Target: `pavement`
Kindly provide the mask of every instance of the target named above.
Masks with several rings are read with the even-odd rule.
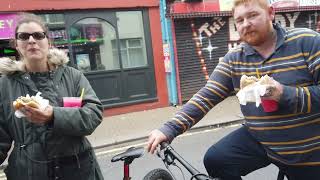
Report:
[[[111,148],[116,145],[120,146],[123,144],[138,140],[143,140],[147,141],[148,134],[154,129],[158,128],[164,123],[172,118],[176,112],[182,108],[181,106],[173,107],[172,105],[167,107],[129,113],[113,116],[108,117],[104,117],[103,121],[93,133],[88,138],[94,148],[97,152],[100,150],[104,151],[104,148]],[[240,110],[238,99],[234,96],[230,96],[222,102],[217,105],[200,121],[194,126],[190,129],[195,131],[207,128],[212,128],[222,126],[227,126],[232,124],[241,123],[243,120],[243,116]],[[6,180],[5,175],[1,171],[7,164],[7,158],[4,163],[0,165],[0,180]]]
[[[88,138],[92,144],[92,146],[96,149],[129,142],[136,140],[146,139],[148,135],[152,130],[160,127],[164,123],[172,118],[177,111],[181,109],[181,106],[173,107],[172,105],[167,107],[130,113],[107,117],[104,117],[103,121],[98,127],[93,134],[91,134]],[[237,98],[234,96],[230,96],[222,102],[217,105],[200,121],[193,127],[192,126],[191,130],[199,130],[205,128],[223,126],[236,123],[242,123],[243,118]]]

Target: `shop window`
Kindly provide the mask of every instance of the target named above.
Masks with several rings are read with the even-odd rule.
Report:
[[[64,14],[38,14],[40,15],[47,25],[49,29],[49,33],[48,35],[51,41],[53,46],[60,49],[65,50],[66,53],[69,53],[68,46],[67,34],[65,26],[65,19]]]
[[[145,56],[142,38],[138,38],[140,39],[124,39],[120,40],[120,49],[123,67],[125,68],[129,68],[146,66],[147,64]],[[113,51],[117,51],[117,47],[116,46],[115,41],[113,41],[112,44]],[[118,58],[118,54],[117,53],[113,53],[115,57],[113,58]]]
[[[119,11],[104,9],[99,10],[69,11],[65,11],[63,15],[54,14],[52,13],[43,15],[49,27],[49,36],[53,41],[53,45],[60,49],[64,49],[69,53],[70,61],[69,65],[78,69],[84,73],[99,98],[105,107],[111,107],[142,102],[149,102],[157,100],[153,62],[150,31],[148,23],[148,9],[130,11],[128,10]]]
[[[86,18],[79,21],[72,25],[71,29],[69,33],[73,50],[73,55],[78,69],[85,72],[92,71],[109,70],[113,70],[120,68],[118,56],[114,55],[119,53],[112,49],[112,42],[114,42],[116,38],[116,33],[114,27],[107,22],[101,19],[97,18]]]
[[[49,29],[49,36],[52,41],[54,46],[60,49],[64,49],[74,59],[74,63],[78,69],[84,72],[106,70],[117,70],[121,68],[127,68],[144,67],[148,66],[144,33],[144,25],[141,11],[122,11],[120,12],[116,12],[117,22],[116,26],[118,31],[119,39],[117,39],[115,27],[105,20],[97,18],[85,18],[72,25],[69,32],[66,31],[65,22],[65,18],[63,14],[44,14],[40,15],[48,25]],[[72,54],[69,53],[69,46],[71,44]],[[118,47],[117,43],[120,43]]]
[[[123,68],[130,68],[147,66],[146,46],[145,45],[144,29],[142,15],[141,11],[130,11],[126,12],[117,12],[116,15],[118,20],[117,23],[119,33],[120,51],[122,63]],[[117,47],[114,41],[112,44],[113,51],[116,51]],[[119,54],[114,54],[116,59]]]
[[[4,40],[0,39],[0,58],[3,57],[7,57],[13,60],[19,59],[18,56],[19,56],[17,50],[11,46],[9,40]]]
[[[42,14],[40,15],[47,24],[64,24],[65,21],[63,20],[65,19],[63,14]]]

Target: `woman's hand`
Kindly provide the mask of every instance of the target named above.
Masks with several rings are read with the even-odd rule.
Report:
[[[162,142],[167,141],[168,141],[168,140],[167,136],[160,131],[156,129],[152,131],[149,135],[148,143],[147,147],[147,151],[152,153],[153,154],[158,145]]]
[[[34,123],[39,124],[44,124],[48,123],[53,120],[53,107],[50,105],[49,105],[43,110],[39,110],[39,109],[28,106],[24,106],[21,110],[28,120]]]

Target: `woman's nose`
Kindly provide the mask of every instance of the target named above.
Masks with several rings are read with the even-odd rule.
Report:
[[[36,42],[32,35],[30,35],[28,41],[28,43],[35,43]]]

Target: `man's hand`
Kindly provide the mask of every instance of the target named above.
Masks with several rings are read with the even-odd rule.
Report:
[[[160,131],[156,129],[152,131],[149,135],[147,149],[147,151],[152,153],[153,155],[154,153],[154,152],[157,147],[161,142],[168,141],[168,139],[166,135],[165,135]]]
[[[39,109],[28,106],[24,106],[21,110],[28,120],[34,123],[39,124],[45,124],[51,122],[53,118],[53,107],[49,105],[42,111],[40,110]]]
[[[278,102],[279,102],[280,99],[282,95],[283,91],[283,85],[281,84],[277,81],[273,79],[272,80],[272,81],[270,85],[267,85],[266,92],[266,94],[260,98],[265,99],[269,99],[274,100]]]

